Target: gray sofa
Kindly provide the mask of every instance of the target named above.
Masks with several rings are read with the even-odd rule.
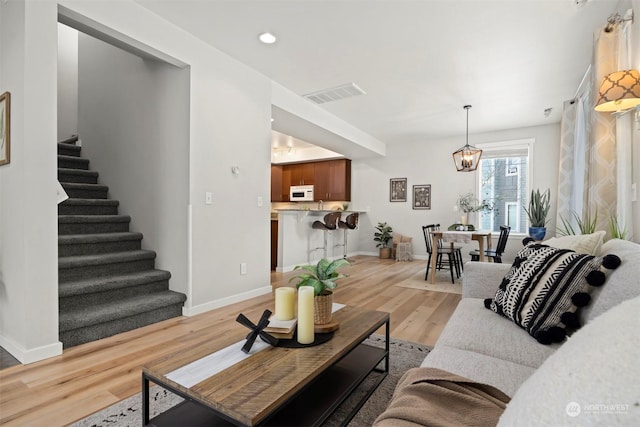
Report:
[[[590,324],[599,316],[626,300],[634,300],[637,308],[640,300],[640,266],[640,245],[627,241],[614,239],[602,244],[600,254],[616,254],[621,260],[621,265],[609,274],[605,284],[592,292],[592,302],[581,310],[582,328],[561,344],[541,345],[524,330],[509,320],[485,308],[483,299],[494,297],[497,287],[511,265],[471,262],[466,264],[463,285],[463,298],[445,327],[434,348],[420,366],[441,369],[497,388],[512,398],[524,382],[529,378],[555,353],[562,353],[566,344],[580,334],[590,348],[577,357],[587,359],[597,357],[600,338],[589,337]],[[638,374],[640,355],[638,343],[640,312],[630,315],[627,310],[626,318],[621,324],[620,330],[628,329],[632,335],[627,340],[634,343],[621,353],[607,356],[611,363],[619,365],[628,373],[627,378],[610,378],[610,381],[623,381],[616,389],[624,389],[625,396],[636,395],[634,402],[591,402],[595,404],[621,403],[627,405],[622,424],[627,424],[631,410],[637,418],[640,407],[640,383]],[[598,374],[598,367],[589,366],[586,370],[593,370],[593,378],[604,375],[604,382],[608,381],[607,366],[603,366],[603,371]],[[587,390],[594,384],[574,385],[570,389],[584,388],[585,396],[590,396]],[[570,362],[565,373],[571,377],[574,363]],[[585,418],[578,418],[579,424],[588,424]],[[521,424],[532,424],[532,420],[523,420]],[[540,401],[542,396],[534,396],[532,400]],[[578,360],[574,366],[582,366],[582,361]],[[595,417],[596,424],[605,419]],[[559,354],[555,359],[563,357]]]

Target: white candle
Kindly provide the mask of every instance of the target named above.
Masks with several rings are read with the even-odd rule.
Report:
[[[298,290],[298,310],[297,333],[297,341],[301,344],[311,344],[314,340],[314,288],[309,286],[301,286]]]
[[[295,289],[290,287],[283,287],[275,289],[275,317],[276,319],[285,321],[294,319],[295,313]]]

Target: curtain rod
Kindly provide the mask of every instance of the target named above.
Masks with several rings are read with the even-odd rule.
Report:
[[[590,63],[589,65],[583,76],[581,81],[574,95],[571,99],[571,103],[574,103],[576,100],[591,70],[592,66]]]

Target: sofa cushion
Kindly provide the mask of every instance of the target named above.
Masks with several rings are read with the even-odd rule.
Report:
[[[482,299],[470,298],[463,298],[445,326],[436,344],[436,348],[442,345],[485,355],[520,365],[536,368],[541,365],[548,356],[554,352],[559,345],[545,346],[532,339],[522,328],[505,318],[485,309]]]
[[[591,298],[588,292],[592,286],[603,286],[606,277],[600,267],[616,268],[620,261],[614,256],[597,257],[585,254],[580,254],[567,249],[559,249],[533,242],[526,245],[517,255],[511,268],[498,288],[494,298],[485,300],[486,307],[495,312],[512,320],[523,328],[540,343],[547,344],[564,341],[568,329],[577,329],[580,325],[577,309],[588,304]]]
[[[579,253],[583,253],[593,255],[599,255],[606,231],[598,231],[594,233],[582,235],[571,235],[551,238],[543,242],[546,245],[562,249],[569,249]]]
[[[586,323],[623,301],[630,299],[636,296],[640,296],[640,245],[629,241],[617,239],[613,239],[604,243],[602,247],[601,254],[615,254],[620,258],[621,262],[620,266],[609,274],[606,285],[592,290],[592,303],[582,309],[583,323]]]
[[[620,304],[595,319],[577,332],[534,373],[519,388],[500,419],[499,425],[507,426],[520,425],[525,419],[527,425],[574,425],[578,426],[595,425],[637,425],[640,418],[640,386],[638,380],[640,376],[640,349],[636,339],[640,325],[640,296]]]
[[[420,367],[429,367],[441,369],[497,388],[509,396],[513,396],[518,388],[536,369],[478,353],[470,351],[438,345],[430,352],[422,363]]]

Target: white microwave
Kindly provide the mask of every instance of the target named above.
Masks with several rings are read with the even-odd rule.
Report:
[[[314,185],[303,185],[301,186],[290,186],[290,192],[289,199],[291,202],[298,201],[314,201]]]

